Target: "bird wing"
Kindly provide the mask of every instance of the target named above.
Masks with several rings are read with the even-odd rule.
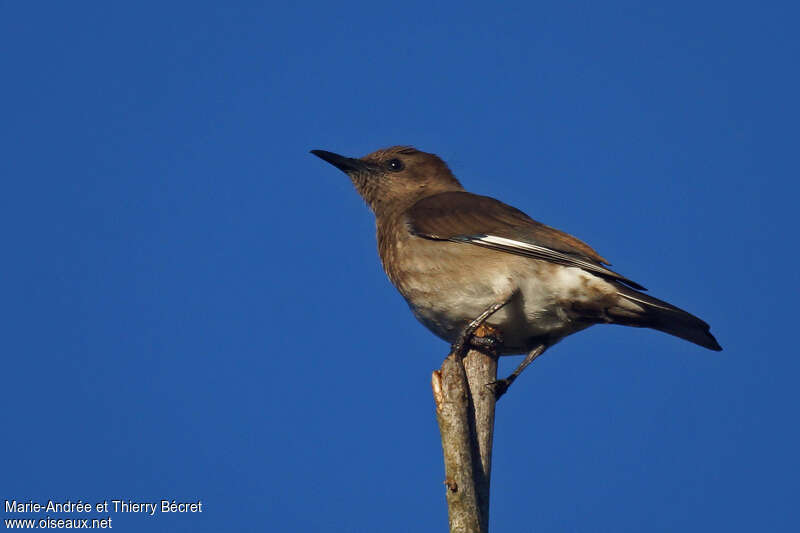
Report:
[[[420,200],[405,213],[408,227],[412,234],[429,239],[472,244],[496,250],[582,269],[607,279],[619,281],[639,290],[647,290],[640,285],[603,266],[610,264],[589,246],[575,237],[535,221],[519,210],[492,198],[459,191],[438,194]]]

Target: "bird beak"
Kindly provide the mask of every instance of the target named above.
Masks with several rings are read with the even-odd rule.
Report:
[[[369,164],[359,159],[350,158],[339,155],[335,153],[323,150],[312,150],[309,152],[320,158],[336,167],[347,174],[354,172],[369,170],[370,166]]]

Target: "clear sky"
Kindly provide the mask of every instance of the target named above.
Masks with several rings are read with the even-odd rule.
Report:
[[[469,190],[499,198],[590,243],[623,274],[708,321],[725,350],[717,354],[655,331],[602,325],[570,337],[534,363],[497,407],[491,518],[493,531],[707,532],[798,531],[798,379],[800,367],[795,329],[798,288],[798,9],[793,2],[624,2],[482,3],[196,2],[4,2],[0,4],[2,276],[2,351],[0,500],[203,501],[203,513],[144,516],[111,512],[115,531],[445,531],[446,519],[441,451],[429,383],[448,346],[417,323],[379,267],[372,217],[344,175],[307,152],[316,148],[359,156],[388,145],[407,144],[441,155]],[[1,517],[65,518],[57,513],[9,514]],[[519,361],[503,359],[503,374]]]

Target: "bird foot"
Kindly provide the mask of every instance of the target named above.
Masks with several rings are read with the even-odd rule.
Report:
[[[495,397],[495,401],[499,400],[507,391],[513,381],[506,378],[507,379],[502,379],[486,384],[486,387],[490,389],[493,393]]]
[[[482,323],[475,331],[470,340],[471,347],[472,347],[485,352],[491,355],[496,355],[498,348],[502,346],[503,340],[502,335],[498,329]]]
[[[496,355],[498,348],[502,345],[503,341],[502,335],[498,329],[485,324],[481,324],[471,332],[469,327],[456,342],[451,345],[451,352],[461,357],[465,356],[468,348],[474,348],[492,355]]]

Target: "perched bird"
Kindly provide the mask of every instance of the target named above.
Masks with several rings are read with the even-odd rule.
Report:
[[[668,303],[642,293],[643,286],[607,268],[609,263],[587,244],[570,235],[533,220],[523,212],[495,199],[466,192],[447,166],[438,156],[403,145],[379,150],[359,159],[346,157],[322,149],[310,152],[345,172],[376,217],[378,249],[385,273],[407,302],[417,319],[435,334],[454,345],[452,349],[463,352],[468,344],[479,344],[472,334],[482,323],[498,333],[494,348],[499,355],[528,354],[510,377],[495,383],[498,398],[533,359],[563,338],[595,324],[606,323],[657,329],[715,351],[722,350],[704,321]]]

